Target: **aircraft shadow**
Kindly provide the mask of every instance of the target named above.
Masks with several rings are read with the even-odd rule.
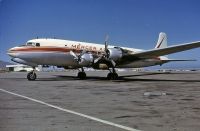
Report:
[[[176,73],[172,72],[174,73],[168,72],[160,72],[158,73],[150,73],[135,75],[129,75],[123,76],[119,76],[119,79],[114,81],[117,82],[124,82],[139,81],[148,81],[146,82],[151,81],[153,81],[166,82],[166,81],[171,82],[200,82],[200,80],[190,80],[174,79],[161,79],[145,78],[135,78],[133,77],[139,76],[143,76],[158,75],[162,75],[173,74],[171,75],[176,74],[181,74],[179,75],[184,74],[190,74],[188,73]]]
[[[174,80],[170,79],[155,79],[143,78],[145,79],[141,78],[122,78],[114,81],[117,82],[124,82],[139,81],[144,81],[148,82],[149,80],[149,82],[153,81],[164,82],[200,82],[200,80],[186,80],[172,79]]]
[[[140,74],[132,75],[128,75],[118,76],[120,77],[116,80],[107,80],[107,78],[106,77],[98,76],[89,76],[83,81],[106,81],[119,82],[123,82],[140,81],[144,81],[149,82],[153,81],[166,82],[200,82],[200,80],[189,80],[173,79],[161,79],[145,78],[135,78],[133,77],[144,76],[156,75],[171,74],[181,74],[179,73],[172,73],[167,72],[163,73],[152,73]],[[49,78],[39,78],[35,81],[69,81],[73,80],[80,81],[80,79],[75,76],[59,75],[53,75],[57,77]],[[185,73],[180,73],[183,74]]]

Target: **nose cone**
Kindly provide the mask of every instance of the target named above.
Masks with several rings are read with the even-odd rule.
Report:
[[[16,57],[16,52],[15,51],[16,47],[12,47],[14,48],[10,48],[7,52],[7,54],[11,57]]]

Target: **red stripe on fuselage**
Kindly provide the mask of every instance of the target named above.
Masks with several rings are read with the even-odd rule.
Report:
[[[62,47],[19,47],[17,48],[11,49],[8,51],[12,53],[23,52],[59,52],[66,53],[72,51],[75,53],[81,53],[82,50],[78,49]],[[98,52],[103,52],[101,51],[86,50],[88,51],[96,54]]]

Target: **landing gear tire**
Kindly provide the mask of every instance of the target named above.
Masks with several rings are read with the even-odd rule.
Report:
[[[36,73],[32,71],[33,72],[29,72],[27,75],[27,79],[30,81],[34,81],[37,77]]]
[[[79,72],[78,74],[78,78],[82,79],[80,80],[86,79],[86,73],[84,72]]]
[[[116,73],[108,73],[107,78],[109,80],[114,80],[118,79],[118,74]]]

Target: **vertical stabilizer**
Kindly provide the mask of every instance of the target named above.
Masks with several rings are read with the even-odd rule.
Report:
[[[162,31],[159,35],[158,41],[155,47],[156,48],[163,48],[167,47],[167,35],[163,32]]]

